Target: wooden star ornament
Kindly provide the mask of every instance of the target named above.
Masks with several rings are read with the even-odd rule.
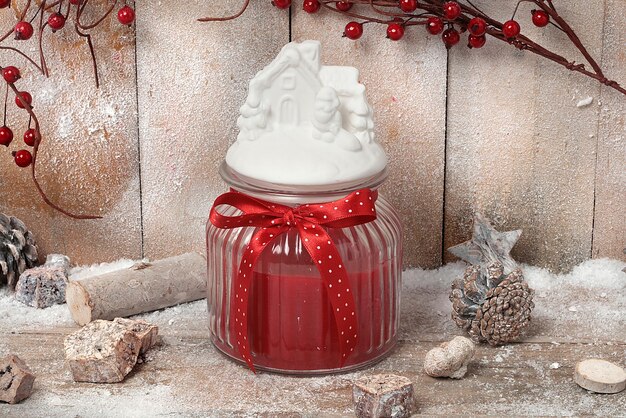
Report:
[[[448,251],[465,261],[473,265],[479,265],[486,267],[497,261],[501,262],[504,267],[504,273],[508,274],[518,267],[516,262],[509,253],[521,235],[522,230],[517,230],[505,232],[498,232],[492,225],[489,219],[480,213],[476,213],[474,218],[472,239],[461,244],[449,248]]]

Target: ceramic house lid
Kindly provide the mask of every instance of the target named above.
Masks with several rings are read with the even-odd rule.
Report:
[[[365,98],[365,88],[358,80],[358,70],[352,67],[330,66],[320,66],[320,43],[316,41],[306,41],[301,43],[292,42],[283,47],[277,58],[257,74],[250,83],[248,96],[241,110],[237,122],[240,132],[235,143],[229,149],[226,156],[226,162],[231,169],[247,177],[279,184],[302,185],[329,185],[354,181],[370,177],[384,170],[388,161],[381,145],[374,140],[372,109]]]

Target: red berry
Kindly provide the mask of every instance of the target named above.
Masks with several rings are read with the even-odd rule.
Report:
[[[532,18],[533,24],[539,27],[543,27],[547,26],[550,20],[549,14],[542,10],[533,10],[531,11],[532,15]]]
[[[1,128],[0,126],[0,145],[3,145],[8,147],[9,145],[12,141],[14,136],[12,130],[6,126],[2,126]]]
[[[353,5],[354,4],[347,1],[339,1],[337,2],[336,3],[336,8],[340,11],[347,11],[351,9]]]
[[[11,3],[11,0],[0,0],[0,8],[4,8],[8,7]]]
[[[321,5],[320,4],[318,0],[304,0],[303,6],[303,10],[308,13],[315,13],[319,10]]]
[[[4,78],[6,82],[10,83],[14,83],[21,77],[19,69],[13,66],[6,66],[2,71],[3,78]]]
[[[132,23],[135,19],[135,11],[130,7],[126,5],[119,10],[117,16],[119,22],[124,25],[131,25]]]
[[[35,143],[36,139],[36,130],[32,128],[30,128],[25,132],[23,137],[25,144],[32,147]]]
[[[505,22],[503,26],[502,31],[506,38],[513,38],[520,34],[520,27],[519,23],[514,20],[510,20],[506,22]]]
[[[272,0],[272,4],[276,7],[280,9],[285,9],[289,8],[291,4],[291,0]]]
[[[480,48],[484,46],[486,42],[486,39],[485,35],[476,36],[471,34],[470,34],[468,38],[468,47],[473,48]]]
[[[460,16],[461,14],[461,8],[459,4],[455,1],[448,1],[443,4],[443,14],[446,19],[450,20],[454,20]]]
[[[479,17],[473,17],[469,22],[467,28],[470,33],[471,34],[475,36],[481,36],[485,34],[487,27],[485,20]]]
[[[14,29],[15,35],[15,39],[20,40],[27,40],[31,38],[34,32],[32,25],[28,22],[24,21],[21,21],[16,24]]]
[[[460,35],[458,31],[453,28],[449,28],[444,31],[442,35],[442,39],[447,48],[449,48],[457,44],[460,40]]]
[[[426,27],[429,33],[433,35],[435,35],[439,34],[443,31],[444,27],[444,23],[443,20],[437,17],[430,17],[427,19],[427,23]]]
[[[82,0],[70,0],[70,3],[74,5],[78,5],[80,4]]]
[[[64,27],[66,20],[64,16],[62,14],[58,13],[52,13],[48,18],[48,24],[51,28],[54,31],[62,29]]]
[[[17,93],[20,95],[16,95],[15,100],[17,106],[24,109],[26,106],[23,105],[21,99],[20,101],[19,96],[21,96],[24,101],[30,105],[32,104],[32,98],[31,94],[25,91],[24,91]]]
[[[358,39],[362,36],[363,32],[363,26],[362,24],[357,22],[351,21],[345,26],[344,35],[346,37],[352,40],[354,40]]]
[[[27,150],[19,150],[19,151],[13,153],[15,162],[19,167],[25,167],[29,166],[32,162],[32,154]]]
[[[403,12],[410,13],[416,10],[418,6],[417,0],[400,0],[400,8]]]
[[[399,40],[403,37],[404,33],[404,27],[401,25],[397,23],[390,23],[387,28],[387,37],[392,40],[394,41],[398,41]]]

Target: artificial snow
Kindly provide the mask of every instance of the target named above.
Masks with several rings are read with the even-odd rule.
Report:
[[[20,330],[26,327],[34,327],[73,326],[74,322],[66,305],[55,305],[43,309],[39,309],[25,305],[15,300],[13,293],[6,286],[0,289],[0,319],[2,327],[11,326],[16,330]]]
[[[580,325],[584,337],[594,338],[602,336],[608,338],[614,334],[615,323],[621,319],[626,308],[626,274],[622,271],[626,266],[625,262],[607,259],[597,259],[584,262],[566,274],[554,274],[545,269],[529,266],[522,266],[527,281],[536,293],[532,325],[542,322],[541,332],[553,331],[558,335],[559,328],[566,323],[582,320],[596,324],[593,329]],[[455,262],[434,270],[413,269],[403,272],[404,291],[402,304],[404,320],[416,324],[425,313],[435,316],[443,329],[453,330],[457,327],[450,321],[450,303],[448,299],[450,285],[454,279],[462,277],[465,263]],[[9,324],[16,329],[75,325],[65,304],[42,309],[31,308],[16,301],[7,287],[0,289],[0,316],[4,325]],[[135,316],[161,326],[171,327],[176,325],[178,318],[185,316],[205,320],[207,308],[205,299]],[[138,261],[122,259],[114,262],[72,268],[70,272],[70,280],[79,280],[133,266]],[[626,339],[626,335],[620,335],[622,340]]]
[[[545,269],[526,265],[521,266],[529,286],[535,290],[534,307],[531,324],[524,337],[524,341],[571,342],[583,340],[592,342],[597,340],[614,341],[626,341],[626,332],[619,329],[617,324],[623,323],[626,310],[626,274],[622,270],[626,265],[623,261],[607,259],[597,259],[584,262],[565,274],[555,274]],[[461,278],[466,265],[461,262],[446,265],[436,270],[425,270],[417,269],[405,271],[403,275],[404,289],[402,304],[402,312],[403,322],[415,324],[423,323],[425,315],[437,323],[436,329],[423,331],[423,338],[438,339],[443,331],[454,335],[461,332],[450,319],[451,305],[448,297],[451,282],[456,278]],[[401,338],[407,337],[408,331],[401,329]],[[445,312],[444,316],[439,316],[436,312]]]
[[[22,327],[47,326],[71,326],[75,324],[66,305],[56,305],[42,309],[32,308],[16,301],[11,291],[8,288],[4,287],[0,289],[0,316],[3,320],[2,325],[9,324],[18,329]],[[137,262],[129,259],[121,259],[114,262],[75,267],[70,270],[69,275],[69,280],[82,280],[90,277],[128,268],[134,265]]]
[[[303,379],[262,373],[254,375],[235,363],[226,360],[210,347],[208,331],[194,324],[208,323],[206,301],[197,301],[136,316],[157,325],[166,345],[148,353],[146,360],[165,370],[186,370],[197,375],[211,400],[198,399],[196,392],[186,390],[190,377],[180,376],[165,380],[157,374],[136,372],[131,383],[123,385],[66,385],[71,378],[63,364],[63,357],[51,358],[45,367],[54,369],[56,382],[42,381],[25,407],[36,416],[98,416],[114,411],[121,416],[153,416],[159,414],[196,414],[200,411],[217,414],[217,410],[207,410],[207,403],[219,408],[222,413],[250,411],[249,415],[276,413],[276,411],[298,411],[306,415],[316,415],[311,409],[322,396],[330,414],[344,416],[351,405],[346,390],[360,372]],[[559,346],[574,347],[581,358],[596,355],[594,346],[614,346],[620,356],[626,332],[622,325],[626,308],[626,262],[602,259],[586,261],[567,274],[553,274],[544,269],[522,266],[529,284],[544,297],[536,298],[530,327],[523,338],[524,348],[518,344],[489,348],[476,361],[486,373],[493,373],[493,379],[485,380],[475,374],[469,376],[487,398],[500,394],[502,402],[488,402],[489,413],[504,415],[512,410],[532,415],[574,415],[576,411],[570,407],[577,402],[599,402],[593,408],[599,415],[611,416],[619,406],[580,396],[567,385],[561,385],[563,369],[572,368],[571,360],[561,357]],[[462,276],[466,264],[458,262],[433,270],[412,269],[404,271],[399,353],[408,353],[402,345],[437,342],[464,334],[450,319],[451,306],[448,297],[451,281]],[[22,305],[14,300],[7,288],[0,290],[0,329],[5,333],[69,333],[77,329],[65,304],[39,310]],[[545,401],[538,401],[534,394],[530,402],[523,397],[508,397],[502,390],[503,385],[511,388],[510,363],[521,362],[545,385],[527,390],[543,392]],[[132,266],[135,262],[130,259],[71,271],[78,278]],[[415,368],[421,367],[415,358],[393,356],[379,367],[391,371],[401,362],[415,362]],[[0,334],[0,354],[15,350]],[[538,359],[519,357],[526,350],[537,351]],[[190,336],[188,330],[192,323],[197,332]],[[426,413],[435,411],[432,405],[423,407]],[[211,369],[210,378],[201,371]],[[572,305],[578,307],[576,312],[568,310]],[[444,414],[453,410],[441,410],[437,413]],[[436,381],[435,386],[447,383]]]
[[[579,100],[576,106],[579,108],[582,108],[588,106],[593,103],[593,98],[591,97],[587,97],[583,99]]]
[[[130,259],[121,259],[113,262],[96,264],[85,266],[79,266],[71,269],[69,275],[69,279],[73,281],[86,279],[87,278],[108,273],[115,271],[129,268],[139,262],[148,260],[135,261]]]

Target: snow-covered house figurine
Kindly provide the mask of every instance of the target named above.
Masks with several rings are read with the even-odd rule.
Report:
[[[290,180],[300,184],[318,181],[329,183],[345,181],[357,175],[353,171],[366,172],[383,169],[386,162],[383,151],[374,140],[372,110],[365,97],[365,88],[358,80],[358,70],[352,67],[324,66],[320,65],[320,43],[316,41],[307,41],[300,43],[288,43],[279,53],[275,60],[257,74],[250,83],[249,93],[245,103],[241,108],[237,124],[240,129],[237,141],[229,150],[226,160],[231,167],[243,174],[254,165],[254,172],[259,173],[259,165],[268,165],[270,176],[262,180],[277,181],[281,169],[290,170]],[[305,180],[311,169],[317,170],[322,178],[317,180]]]

